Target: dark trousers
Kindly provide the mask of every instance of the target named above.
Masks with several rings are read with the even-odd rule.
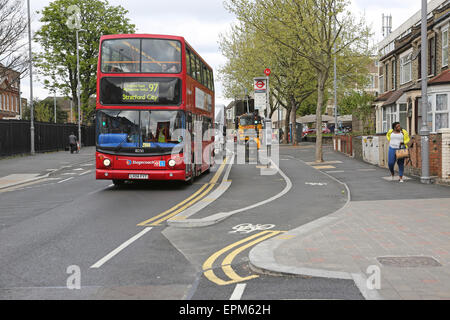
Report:
[[[77,151],[77,145],[75,144],[70,144],[70,152],[72,153],[76,151]]]

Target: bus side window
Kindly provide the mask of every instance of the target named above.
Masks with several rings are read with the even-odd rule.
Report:
[[[202,82],[201,77],[201,63],[200,59],[196,56],[196,80],[200,82]]]
[[[205,87],[209,88],[209,79],[208,70],[204,64],[202,65],[203,67],[203,84]]]
[[[187,74],[191,76],[192,76],[191,65],[191,59],[190,50],[186,49],[186,66]]]
[[[208,73],[209,77],[208,78],[208,82],[209,86],[208,86],[210,90],[214,90],[213,89],[212,81],[213,83],[212,76],[212,71],[208,69]]]
[[[195,79],[196,77],[196,62],[195,57],[191,51],[190,53],[191,69],[191,77]]]

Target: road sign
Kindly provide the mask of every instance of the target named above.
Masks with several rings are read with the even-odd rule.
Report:
[[[255,78],[254,83],[254,88],[255,92],[261,92],[259,93],[265,92],[266,88],[266,83],[265,79],[260,80],[256,80]]]
[[[271,70],[268,68],[267,67],[264,71],[265,75],[268,76],[271,74]]]
[[[268,81],[269,83],[268,77],[256,77],[258,78],[254,78],[254,104],[255,110],[257,110],[263,112],[267,109],[268,99]]]

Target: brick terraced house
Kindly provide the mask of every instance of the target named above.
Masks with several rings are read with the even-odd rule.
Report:
[[[335,139],[335,148],[352,156],[383,167],[387,167],[388,144],[385,134],[391,127],[393,122],[399,121],[402,127],[408,131],[415,141],[414,146],[410,149],[411,158],[405,168],[405,174],[421,176],[421,146],[420,127],[422,122],[421,111],[421,11],[420,10],[381,41],[378,46],[379,52],[378,70],[379,94],[374,103],[376,119],[376,136],[350,137],[340,137]],[[429,145],[429,152],[430,174],[433,180],[450,184],[450,70],[449,66],[450,14],[450,0],[432,0],[428,2],[427,39],[428,54],[427,59],[427,68],[428,98],[427,123],[430,130]],[[351,146],[344,149],[340,145]]]
[[[19,103],[20,95],[20,73],[13,70],[0,65],[0,119],[10,119],[14,118],[18,119],[20,115],[20,101]]]

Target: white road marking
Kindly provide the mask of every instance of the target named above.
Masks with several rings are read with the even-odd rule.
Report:
[[[93,170],[88,170],[84,172],[79,174],[79,176],[81,176],[88,173],[92,171]]]
[[[72,177],[65,179],[58,182],[57,181],[58,184],[61,183],[68,181],[74,178]]]
[[[229,300],[240,300],[242,296],[246,286],[246,283],[238,283],[235,288]]]
[[[72,170],[76,171],[81,171],[85,169],[82,168],[77,168]]]
[[[271,202],[283,196],[288,192],[289,192],[292,187],[292,183],[288,176],[284,174],[284,173],[272,160],[272,163],[276,168],[285,181],[286,182],[286,186],[285,187],[280,193],[265,200],[246,207],[228,212],[226,213],[229,215],[233,215],[237,213],[250,210],[263,205]]]
[[[139,233],[128,240],[118,247],[112,251],[110,253],[90,267],[91,268],[100,268],[102,265],[115,256],[121,251],[137,240],[141,237],[146,233],[152,229],[152,227],[147,227]]]
[[[305,182],[306,185],[317,186],[325,186],[328,184],[326,183],[322,183],[318,182],[320,183],[309,182]]]
[[[336,170],[332,171],[324,171],[327,173],[343,173],[346,171],[342,170]]]
[[[62,173],[62,175],[76,175],[77,173],[70,172],[68,173]]]

